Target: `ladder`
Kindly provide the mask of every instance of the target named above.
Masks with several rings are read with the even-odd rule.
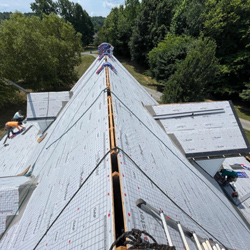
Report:
[[[217,243],[210,239],[206,239],[196,234],[195,231],[192,231],[182,226],[180,222],[172,219],[164,214],[162,210],[158,210],[154,208],[154,207],[147,203],[142,199],[138,199],[136,202],[137,207],[138,207],[155,218],[162,221],[163,226],[167,239],[169,246],[174,246],[168,229],[168,226],[176,230],[180,233],[182,240],[186,250],[191,250],[187,242],[187,238],[191,239],[196,245],[197,249],[200,250],[233,250],[232,248],[228,248],[224,246]]]

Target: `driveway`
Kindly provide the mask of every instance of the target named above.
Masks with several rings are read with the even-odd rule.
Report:
[[[98,51],[90,51],[92,52],[91,54],[89,50],[88,52],[81,52],[81,55],[91,55],[95,57],[95,58],[99,57]]]
[[[241,119],[239,119],[241,123],[243,128],[250,131],[250,121],[245,120],[240,118]]]

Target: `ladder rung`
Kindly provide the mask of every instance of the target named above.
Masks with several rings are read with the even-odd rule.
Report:
[[[207,244],[209,250],[213,250],[209,242],[209,240],[206,240],[206,244]]]
[[[182,238],[184,245],[186,249],[186,250],[190,250],[190,249],[186,240],[182,227],[179,221],[178,223],[177,221],[177,225]]]
[[[217,250],[221,250],[220,246],[216,243]]]
[[[195,232],[193,232],[193,236],[195,240],[197,248],[200,250],[202,250],[202,248],[199,241],[197,236]]]
[[[202,245],[205,250],[209,250],[208,246],[207,246],[206,242],[202,242]]]
[[[160,214],[164,228],[167,238],[169,246],[173,246],[173,245],[170,235],[167,225],[167,224],[164,213],[163,212],[162,210]]]

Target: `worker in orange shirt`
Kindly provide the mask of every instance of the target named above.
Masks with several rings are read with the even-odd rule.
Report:
[[[23,127],[21,122],[14,121],[10,121],[6,123],[5,126],[5,130],[9,131],[8,132],[8,138],[10,138],[10,132],[11,132],[13,136],[15,133],[13,131],[14,126],[16,128],[20,131],[23,130],[19,128],[19,126],[24,129],[24,127]]]

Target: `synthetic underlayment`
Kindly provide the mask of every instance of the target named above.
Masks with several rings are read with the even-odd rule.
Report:
[[[241,126],[233,112],[233,107],[229,101],[221,101],[219,102],[213,102],[193,103],[179,104],[161,105],[153,107],[153,109],[158,117],[164,117],[163,119],[159,118],[164,128],[168,134],[174,134],[182,146],[186,154],[193,158],[198,153],[204,154],[205,153],[209,154],[211,152],[237,152],[238,149],[249,151],[246,140],[242,135]]]
[[[104,59],[100,61],[96,59],[72,90],[74,94],[57,118],[47,131],[47,137],[39,144],[35,144],[32,154],[27,156],[23,155],[23,167],[31,165],[33,170],[32,174],[37,178],[38,186],[34,191],[20,220],[7,231],[0,244],[1,249],[72,249],[87,249],[91,250],[108,249],[114,240],[114,229],[113,220],[109,138],[108,115],[105,70],[97,76],[96,71],[103,63]],[[117,69],[117,74],[109,69],[114,112],[114,117],[117,145],[120,149],[119,156],[119,167],[120,171],[125,221],[125,230],[136,228],[145,230],[156,238],[159,243],[166,244],[166,238],[161,224],[135,206],[136,199],[141,198],[155,207],[163,210],[165,214],[204,237],[213,238],[205,232],[190,219],[176,205],[180,207],[214,236],[227,246],[243,250],[247,250],[250,243],[249,231],[245,226],[226,198],[201,175],[174,146],[166,134],[144,107],[144,105],[157,105],[156,101],[145,91],[114,57],[108,60]],[[11,165],[11,175],[17,174],[18,165],[12,155],[3,147],[0,152],[7,154],[5,161],[6,166]],[[177,250],[184,249],[179,233],[174,230],[169,230]],[[17,139],[15,144],[24,149],[27,145],[19,144]],[[192,241],[188,240],[191,249],[196,249]],[[11,143],[9,151],[15,146]],[[176,204],[170,201],[169,196]],[[9,171],[4,171],[5,176]]]
[[[238,249],[248,249],[250,244],[249,230],[245,228],[241,220],[230,205],[228,200],[197,171],[192,166],[184,157],[173,145],[165,133],[149,114],[142,104],[149,105],[146,98],[143,94],[133,90],[137,84],[132,79],[128,81],[127,72],[123,69],[122,65],[117,62],[115,66],[118,72],[117,75],[111,72],[111,89],[113,93],[114,111],[117,136],[117,145],[123,150],[120,154],[120,172],[123,177],[122,180],[123,199],[125,208],[127,231],[134,227],[144,229],[154,236],[159,242],[164,243],[165,237],[163,230],[155,219],[144,213],[136,207],[135,202],[137,199],[141,198],[158,209],[162,209],[168,216],[180,222],[184,226],[195,231],[200,235],[206,238],[214,238],[214,236],[227,246]],[[212,237],[205,233],[170,201],[168,196],[189,215],[213,235]],[[173,242],[177,249],[183,249],[183,244],[178,232],[172,231],[171,233]],[[192,242],[188,242],[192,249],[197,249]]]
[[[52,117],[56,117],[58,113],[62,108],[63,101],[64,102],[68,102],[70,98],[70,94],[67,90],[62,92],[51,92],[33,93],[29,93],[27,97],[27,118],[30,119],[35,119]]]

